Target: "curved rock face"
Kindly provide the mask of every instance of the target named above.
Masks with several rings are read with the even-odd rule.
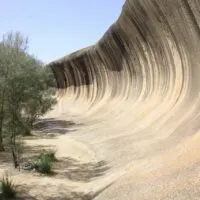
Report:
[[[119,18],[96,44],[53,62],[48,65],[52,68],[59,88],[66,90],[66,96],[62,106],[69,104],[67,112],[73,114],[74,118],[88,125],[87,130],[80,140],[85,141],[90,144],[100,159],[110,162],[111,170],[105,182],[101,182],[103,186],[114,183],[96,199],[199,199],[200,187],[198,164],[200,160],[200,56],[200,1],[196,0],[126,0]],[[62,108],[63,114],[66,109]]]

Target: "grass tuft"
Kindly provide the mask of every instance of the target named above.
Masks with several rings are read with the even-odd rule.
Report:
[[[48,156],[44,155],[38,160],[36,170],[41,173],[45,174],[49,174],[52,173],[52,166],[53,164],[51,158]]]
[[[3,199],[10,199],[16,197],[16,191],[15,186],[12,181],[8,176],[7,174],[5,177],[4,177],[0,180],[1,186],[1,190]]]
[[[41,154],[40,154],[39,158],[42,159],[40,158],[44,158],[44,157],[49,159],[53,162],[57,161],[56,157],[55,156],[56,151],[51,150],[47,151],[45,153],[45,151]]]
[[[36,166],[36,170],[40,173],[44,174],[48,174],[52,173],[52,170],[53,162],[57,161],[56,160],[55,154],[56,152],[51,150],[49,151],[45,151],[42,153],[37,157]]]
[[[42,150],[44,151],[40,154],[36,156],[32,157],[33,158],[26,163],[25,162],[24,169],[27,170],[33,170],[43,174],[51,174],[52,172],[53,163],[57,161],[55,154],[57,152],[53,150]]]

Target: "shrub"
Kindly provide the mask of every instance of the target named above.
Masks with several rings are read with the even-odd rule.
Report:
[[[52,162],[55,162],[56,160],[55,154],[57,152],[53,150],[48,150],[50,151],[47,151],[41,154],[40,157],[43,158],[41,157],[46,157],[50,159]]]
[[[52,171],[52,163],[53,165],[51,158],[50,159],[49,155],[45,154],[41,156],[36,165],[37,165],[36,168],[37,171],[44,174],[50,174]]]
[[[44,157],[48,158],[53,162],[57,161],[56,157],[55,156],[56,151],[54,150],[43,150],[42,153],[41,153],[38,155],[34,157],[34,159],[36,162],[44,158]]]
[[[31,158],[31,159],[24,163],[24,166],[23,166],[25,170],[34,170],[40,173],[47,174],[53,173],[52,172],[53,161],[54,162],[58,161],[57,160],[55,156],[56,151],[54,150],[47,150],[49,151],[42,150],[44,151],[40,154]]]
[[[34,168],[39,172],[45,174],[50,174],[52,171],[53,162],[57,161],[56,160],[55,153],[57,152],[53,150],[48,150],[50,151],[45,151],[40,154],[40,155],[36,157],[35,167]]]
[[[16,197],[16,191],[15,186],[12,181],[8,176],[6,176],[2,178],[0,182],[1,182],[1,185],[2,197],[6,199],[7,197],[7,199]]]

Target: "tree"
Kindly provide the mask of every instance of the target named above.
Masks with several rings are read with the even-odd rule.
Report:
[[[3,144],[3,123],[5,116],[5,100],[6,86],[5,81],[6,83],[6,79],[8,76],[8,66],[5,59],[4,59],[7,54],[8,56],[8,50],[9,49],[5,48],[4,44],[0,44],[0,151],[4,151],[5,150]]]
[[[49,83],[53,84],[50,80],[50,75],[48,70],[42,66],[42,63],[27,53],[27,48],[28,40],[19,33],[9,33],[4,37],[0,47],[0,119],[0,150],[3,149],[3,139],[6,138],[11,148],[15,168],[18,167],[16,144],[16,138],[19,138],[20,135],[30,135],[33,123],[41,116],[51,109],[56,102],[55,98],[53,98],[54,93],[53,89],[49,87]]]

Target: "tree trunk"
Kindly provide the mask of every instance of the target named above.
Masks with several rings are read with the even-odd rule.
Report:
[[[2,135],[0,133],[0,152],[6,151],[5,150],[5,148],[4,148]]]
[[[17,153],[16,142],[16,135],[13,131],[12,133],[11,138],[11,148],[13,160],[14,167],[17,168],[19,167],[18,152]]]
[[[3,143],[2,129],[3,127],[3,117],[0,117],[0,152],[5,151],[5,149]]]
[[[3,138],[2,131],[3,127],[4,113],[4,102],[5,98],[4,100],[5,96],[4,98],[5,91],[3,89],[2,94],[2,101],[0,113],[0,152],[5,151],[5,149],[3,143]]]
[[[29,127],[23,123],[22,124],[23,126],[25,131],[24,132],[24,136],[31,136],[31,132]]]
[[[12,154],[14,167],[17,168],[19,167],[18,158],[15,148],[16,147],[12,147]]]

